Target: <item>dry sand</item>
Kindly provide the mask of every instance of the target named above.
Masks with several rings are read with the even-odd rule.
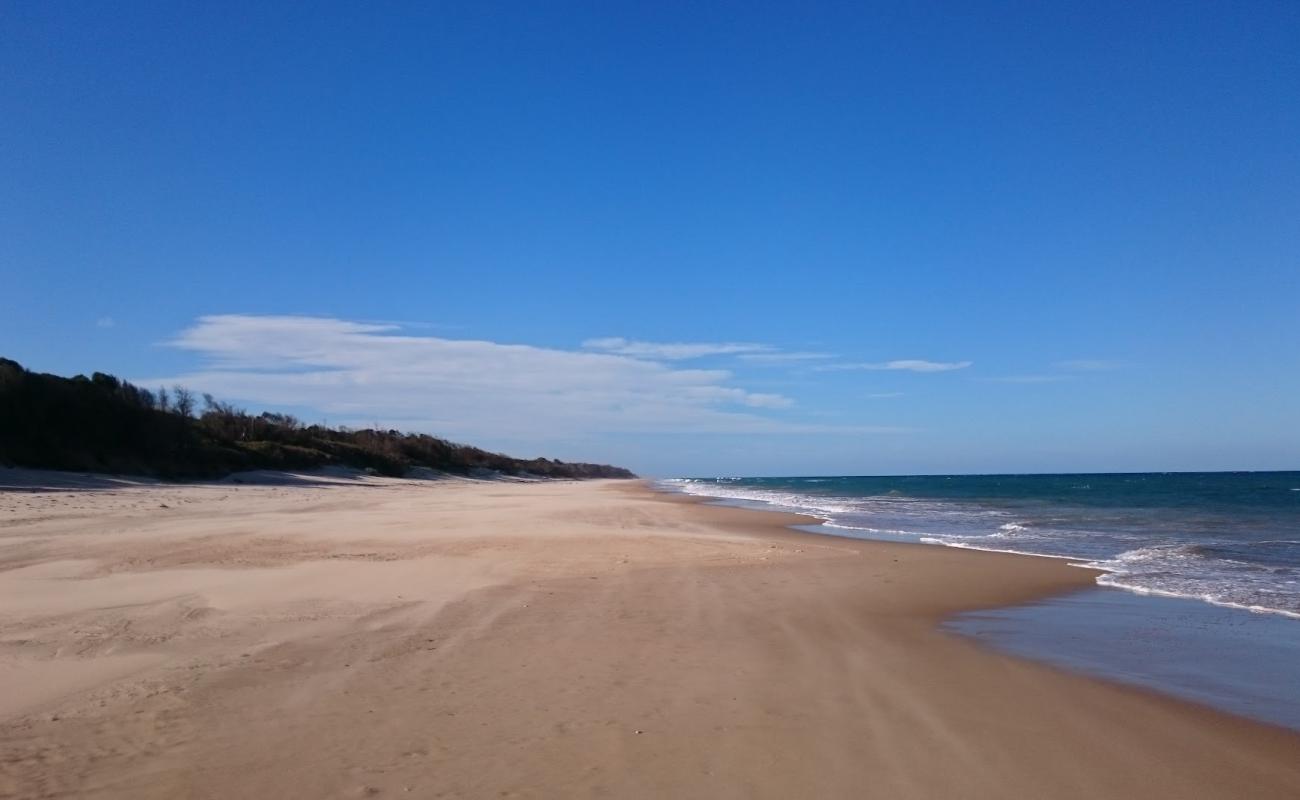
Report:
[[[936,621],[957,610],[1013,602],[1090,583],[1090,573],[1053,560],[841,539],[788,531],[795,517],[706,506],[653,494],[634,484],[303,479],[268,485],[167,486],[60,477],[52,492],[44,476],[8,471],[0,481],[25,487],[0,493],[0,796],[121,798],[236,797],[484,797],[1279,798],[1300,796],[1300,735],[992,653],[935,629]]]

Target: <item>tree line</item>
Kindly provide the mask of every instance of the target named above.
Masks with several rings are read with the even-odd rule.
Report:
[[[148,390],[104,373],[69,378],[28,371],[15,361],[0,358],[0,464],[37,468],[149,475],[168,478],[210,478],[251,469],[304,470],[330,466],[352,467],[399,477],[418,467],[462,475],[493,473],[558,478],[634,478],[627,469],[605,465],[565,462],[545,458],[519,459],[428,435],[369,429],[359,430],[305,424],[291,415],[266,412],[256,415],[205,394],[200,396],[181,386]]]

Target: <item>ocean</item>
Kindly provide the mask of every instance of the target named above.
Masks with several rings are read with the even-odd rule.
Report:
[[[804,513],[821,518],[829,531],[848,536],[910,541],[957,547],[1061,557],[1104,571],[1098,583],[1138,593],[1188,598],[1219,605],[1300,618],[1300,472],[1233,472],[1229,473],[1161,473],[865,477],[697,478],[665,480],[664,487],[693,494]]]

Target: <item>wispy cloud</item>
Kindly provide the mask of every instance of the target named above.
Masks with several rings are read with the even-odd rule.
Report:
[[[1124,366],[1123,362],[1103,359],[1075,359],[1057,362],[1053,365],[1059,369],[1082,372],[1109,371],[1119,369]]]
[[[591,338],[582,343],[582,348],[608,353],[646,359],[661,360],[685,360],[717,355],[752,354],[769,352],[775,349],[766,345],[751,343],[686,343],[682,342],[665,343],[631,340],[620,337]]]
[[[109,316],[104,316],[96,319],[96,327],[104,329],[115,327],[115,320]]]
[[[830,359],[836,357],[832,354],[813,352],[754,352],[739,355],[738,359],[744,362],[758,365],[795,363]]]
[[[199,369],[184,374],[144,379],[143,385],[178,384],[240,402],[312,408],[343,424],[381,424],[488,442],[553,440],[585,434],[659,432],[772,433],[900,433],[906,429],[888,426],[831,426],[803,423],[765,414],[794,405],[789,397],[735,387],[727,370],[684,369],[632,356],[406,334],[398,325],[315,317],[217,315],[202,317],[168,344],[197,354],[204,362]]]
[[[927,373],[951,371],[972,367],[973,361],[942,362],[914,359],[902,359],[883,362],[853,363],[831,364],[814,367],[817,371],[889,370],[909,371]]]
[[[868,399],[881,399],[901,397],[905,393],[895,391],[897,392],[880,392],[867,394],[865,397]]]

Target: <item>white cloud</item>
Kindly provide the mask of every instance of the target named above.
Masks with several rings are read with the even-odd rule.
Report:
[[[790,407],[794,401],[778,394],[751,392],[731,384],[732,374],[724,370],[685,369],[629,356],[407,334],[398,325],[313,317],[219,315],[202,317],[168,344],[197,354],[204,360],[200,369],[184,374],[140,380],[141,385],[180,385],[246,404],[313,408],[336,424],[369,425],[376,421],[395,428],[426,431],[470,441],[537,441],[604,433],[903,433],[906,429],[884,426],[826,426],[764,416],[761,412]]]
[[[902,392],[880,392],[876,393],[872,393],[865,395],[869,399],[882,399],[899,397],[905,394]]]
[[[942,362],[914,359],[902,359],[883,362],[831,364],[813,368],[819,371],[885,370],[893,370],[929,373],[957,370],[972,366],[973,361]]]
[[[105,329],[114,327],[116,323],[112,317],[108,316],[103,316],[96,320],[96,327]]]
[[[749,363],[758,364],[779,364],[830,359],[836,357],[832,354],[812,352],[758,352],[756,353],[745,353],[738,356],[739,360]]]
[[[626,356],[659,360],[683,360],[715,355],[727,355],[749,353],[760,353],[772,350],[770,346],[751,343],[661,343],[631,340],[620,337],[606,337],[585,340],[582,345],[585,349]]]
[[[785,408],[793,405],[793,401],[780,395],[774,394],[752,393],[736,388],[721,386],[701,386],[688,388],[686,392],[691,398],[713,402],[729,402],[755,408]]]

